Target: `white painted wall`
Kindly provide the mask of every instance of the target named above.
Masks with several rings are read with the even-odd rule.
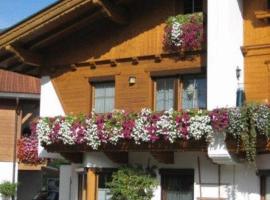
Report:
[[[82,168],[82,165],[78,164],[72,164],[70,165],[62,165],[60,168],[60,181],[59,196],[59,200],[77,200],[78,194],[78,173],[75,169]]]
[[[41,87],[40,106],[40,117],[48,117],[63,116],[65,115],[64,110],[59,99],[52,83],[49,76],[43,76],[41,79]],[[62,158],[59,154],[53,153],[48,153],[40,144],[39,146],[39,157],[48,158]]]
[[[71,165],[62,165],[60,168],[60,176],[59,174],[60,179],[59,196],[59,200],[72,200],[70,199],[71,193],[71,173],[72,169]]]
[[[8,181],[12,182],[13,167],[13,163],[11,162],[0,162],[0,183],[2,183],[4,181]],[[15,177],[15,182],[17,182],[18,172],[18,164],[16,164]],[[0,195],[0,200],[5,200],[1,197]]]
[[[49,76],[43,76],[41,79],[41,88],[40,107],[40,116],[43,117],[52,117],[62,115],[62,116],[66,114],[65,113],[60,101],[58,97],[54,87],[51,81]]]
[[[244,60],[240,48],[243,44],[243,28],[242,5],[242,0],[208,0],[207,23],[207,32],[208,36],[207,41],[207,97],[208,110],[219,107],[234,106],[236,105],[236,95],[237,85],[236,72],[235,72],[237,65],[242,70],[242,74],[240,82],[243,82],[243,70]]]
[[[210,197],[217,198],[218,192],[218,165],[212,163],[210,159],[208,159],[205,153],[197,152],[179,152],[175,153],[175,164],[163,164],[159,163],[147,152],[129,152],[129,163],[134,165],[138,164],[146,166],[150,160],[150,165],[158,166],[158,169],[163,168],[174,168],[181,169],[189,168],[194,169],[195,173],[194,188],[194,200],[200,197],[199,178],[198,171],[197,158],[200,157],[201,175],[202,197]],[[221,165],[221,197],[226,197],[230,200],[260,200],[260,186],[259,177],[257,176],[255,167],[249,166],[246,164],[240,164],[236,165]],[[86,153],[84,156],[84,166],[93,166],[94,162],[96,167],[115,167],[119,166],[110,160],[102,153]],[[159,185],[155,191],[153,200],[161,200],[161,186]],[[258,162],[265,163],[263,162],[269,160],[270,156],[258,156]],[[157,179],[160,184],[160,176],[157,174]],[[258,166],[260,169],[262,166]],[[76,192],[76,187],[74,191]]]

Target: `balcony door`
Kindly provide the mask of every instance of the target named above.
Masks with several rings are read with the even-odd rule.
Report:
[[[161,176],[162,196],[162,200],[193,200],[194,198],[194,170],[192,169],[163,169],[161,170],[160,171]]]

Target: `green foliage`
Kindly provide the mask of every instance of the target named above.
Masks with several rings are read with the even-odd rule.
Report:
[[[0,186],[0,194],[1,194],[6,197],[11,197],[15,195],[16,193],[17,184],[16,183],[12,183],[8,181],[5,181],[1,183]]]
[[[137,168],[133,167],[123,167],[113,174],[113,177],[112,182],[108,183],[109,188],[110,187],[112,195],[112,200],[150,200],[153,196],[153,192],[157,184],[155,177],[149,172],[138,167]]]
[[[66,165],[70,164],[70,162],[66,160],[62,159],[53,159],[52,161],[48,163],[48,166],[59,169],[61,165]]]
[[[194,13],[192,14],[187,14],[183,15],[183,14],[178,15],[169,17],[166,22],[169,26],[170,25],[174,22],[179,22],[177,23],[184,24],[192,22],[190,21],[201,23],[203,22],[203,14],[201,13]]]

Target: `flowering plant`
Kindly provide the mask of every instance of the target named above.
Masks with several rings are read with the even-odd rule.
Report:
[[[196,13],[192,14],[180,15],[169,17],[166,23],[164,35],[164,42],[163,40],[165,50],[181,51],[196,50],[201,48],[204,41],[203,22],[203,14],[201,13]]]
[[[201,110],[176,111],[171,109],[162,113],[157,113],[145,108],[138,113],[129,113],[122,110],[117,110],[103,115],[99,115],[93,112],[90,116],[72,116],[49,118],[40,118],[37,123],[35,131],[42,145],[60,144],[71,145],[78,145],[82,144],[87,145],[96,150],[103,144],[109,143],[115,145],[122,141],[130,141],[139,144],[147,142],[152,143],[159,141],[166,141],[173,143],[179,140],[211,140],[213,133],[218,133],[222,132],[232,136],[236,139],[238,144],[243,143],[249,161],[254,161],[254,156],[256,153],[256,139],[258,134],[268,137],[270,128],[270,107],[267,105],[247,105],[240,108],[225,108],[215,109],[211,111]]]
[[[32,132],[32,134],[28,137],[22,137],[22,138],[18,140],[18,149],[17,156],[19,160],[19,162],[27,164],[32,164],[34,165],[43,163],[44,160],[38,157],[38,139],[36,134]],[[33,130],[35,130],[35,125],[33,122],[32,129]]]

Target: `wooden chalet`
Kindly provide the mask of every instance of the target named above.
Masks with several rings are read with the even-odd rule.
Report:
[[[91,0],[63,0],[56,3],[3,32],[0,36],[0,68],[7,70],[41,78],[40,117],[51,117],[80,114],[89,115],[93,109],[98,113],[106,113],[114,109],[124,110],[128,112],[140,112],[142,108],[149,108],[157,112],[173,108],[177,110],[199,108],[211,110],[222,107],[236,107],[237,90],[240,85],[244,89],[247,101],[269,102],[270,95],[269,84],[270,33],[269,16],[270,2],[266,0],[228,0],[224,1],[210,0]],[[60,170],[59,200],[103,200],[111,198],[106,182],[110,177],[113,170],[124,164],[139,164],[145,166],[153,165],[158,167],[157,176],[159,186],[154,193],[153,200],[225,200],[238,199],[267,200],[270,190],[268,185],[270,164],[265,142],[258,146],[257,167],[251,167],[235,158],[230,150],[236,151],[236,145],[226,147],[223,138],[210,145],[204,141],[180,141],[173,144],[168,142],[146,143],[138,145],[133,142],[124,142],[116,145],[106,144],[95,150],[86,145],[68,145],[61,143],[48,145],[40,152],[40,156],[53,158],[62,156],[72,161],[71,165],[62,166]],[[200,13],[205,40],[199,48],[179,49],[165,49],[164,39],[169,16]],[[191,88],[196,88],[197,98],[189,98]],[[178,182],[189,185],[185,188]]]

